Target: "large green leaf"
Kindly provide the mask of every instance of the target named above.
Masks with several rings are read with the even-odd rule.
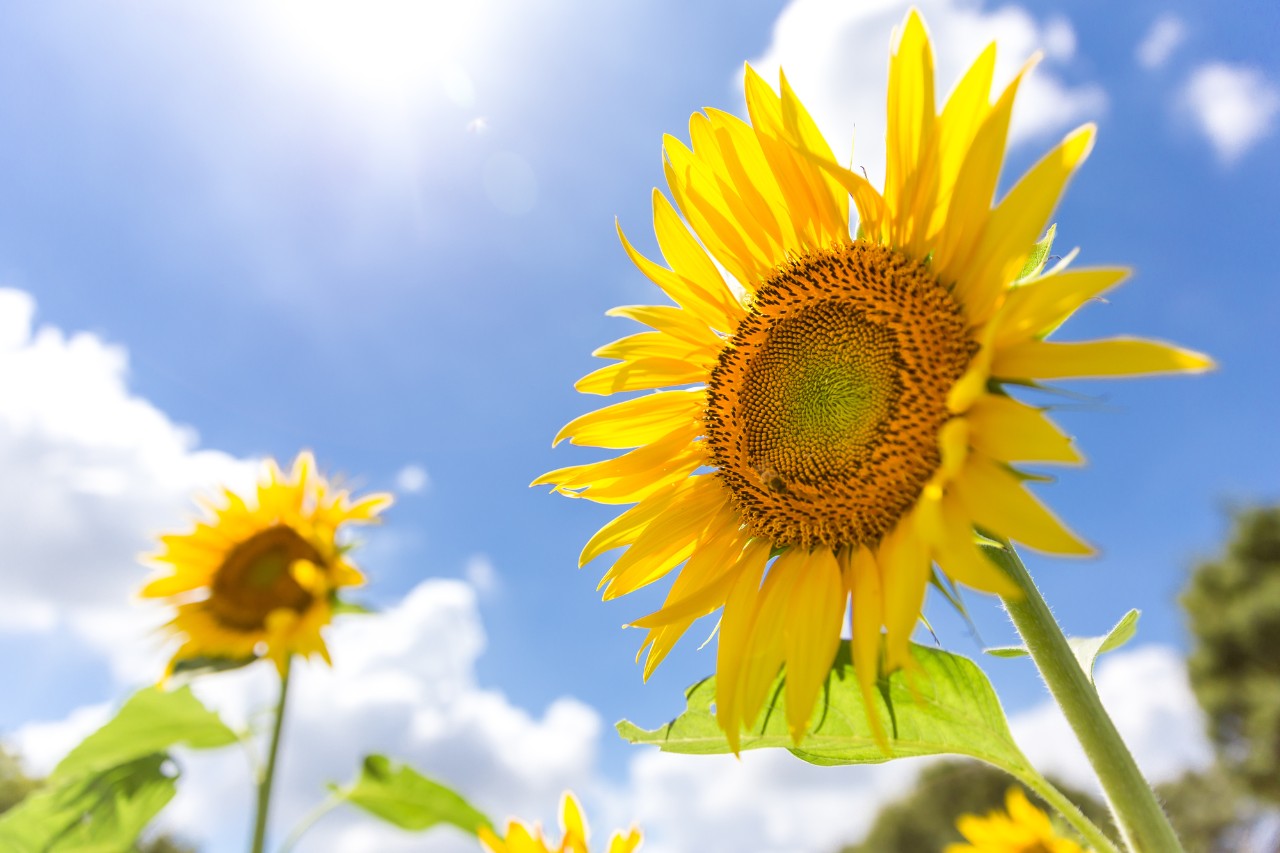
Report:
[[[480,827],[492,827],[491,820],[454,791],[424,776],[409,766],[393,761],[385,756],[376,754],[365,757],[360,777],[347,787],[335,791],[340,798],[402,829],[421,831],[443,823],[454,826],[472,835],[478,834]]]
[[[1092,682],[1094,668],[1097,658],[1102,654],[1121,647],[1128,642],[1136,635],[1140,611],[1131,608],[1105,635],[1096,637],[1068,637],[1068,643],[1081,666]],[[998,657],[1009,658],[1027,656],[1027,650],[1024,646],[990,647],[985,653]]]
[[[0,849],[10,853],[116,853],[133,849],[133,844],[147,825],[174,796],[176,787],[165,754],[153,754],[63,783],[49,786],[33,794],[0,817]]]
[[[946,754],[968,755],[1008,769],[1027,768],[1027,761],[1015,744],[998,700],[987,678],[971,660],[914,643],[910,652],[917,665],[915,673],[899,672],[879,680],[874,710],[888,737],[888,753],[876,740],[856,677],[847,641],[841,645],[801,748],[795,750],[787,728],[783,684],[785,676],[780,676],[758,721],[741,739],[742,750],[775,747],[788,748],[805,761],[824,765],[878,763],[901,757]],[[687,690],[687,711],[665,726],[648,732],[625,720],[617,725],[620,735],[631,742],[658,745],[663,751],[692,754],[729,753],[729,746],[714,717],[715,679],[710,677]]]
[[[193,748],[216,748],[235,743],[238,737],[217,715],[202,705],[187,686],[171,691],[150,687],[136,692],[110,721],[79,744],[59,764],[49,779],[53,785],[107,770],[180,744]]]

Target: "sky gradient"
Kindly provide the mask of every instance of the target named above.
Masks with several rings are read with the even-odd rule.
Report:
[[[308,675],[320,707],[326,678],[365,698],[300,721],[293,748],[306,752],[305,735],[345,745],[293,765],[286,814],[307,807],[307,773],[342,779],[366,749],[385,748],[462,787],[496,813],[552,814],[560,788],[574,784],[600,819],[654,825],[651,850],[703,849],[691,823],[777,851],[823,851],[857,835],[874,809],[831,817],[820,804],[847,802],[850,785],[887,795],[910,781],[897,766],[822,776],[770,760],[694,765],[626,747],[610,731],[622,716],[653,727],[682,708],[681,690],[715,668],[707,619],[644,685],[633,659],[642,634],[619,626],[657,607],[666,585],[604,605],[594,589],[603,567],[575,568],[581,545],[615,510],[527,488],[545,470],[602,456],[549,443],[561,424],[599,404],[571,387],[596,365],[591,350],[632,331],[606,309],[661,299],[617,245],[615,216],[643,252],[654,254],[649,190],[662,184],[661,135],[687,138],[688,114],[707,105],[742,113],[741,64],[748,60],[772,81],[779,63],[838,153],[857,127],[853,161],[880,175],[888,33],[907,8],[897,1],[686,4],[678,2],[409,4],[57,2],[0,10],[0,288],[0,542],[0,683],[0,729],[38,760],[107,707],[159,674],[155,641],[143,639],[129,596],[147,574],[134,559],[156,532],[184,525],[194,488],[252,478],[256,459],[314,449],[322,467],[364,488],[397,491],[399,501],[359,554],[372,583],[360,595],[387,613],[334,636],[336,673]],[[1037,492],[1102,552],[1092,561],[1029,558],[1030,567],[1069,633],[1100,634],[1132,606],[1144,611],[1134,653],[1115,657],[1115,695],[1129,691],[1135,731],[1166,725],[1186,734],[1171,773],[1204,757],[1176,658],[1186,641],[1176,597],[1194,560],[1218,547],[1230,507],[1280,495],[1277,450],[1280,297],[1269,249],[1280,221],[1280,65],[1272,44],[1280,17],[1273,2],[1124,4],[1103,14],[1091,3],[1003,5],[936,0],[919,3],[936,41],[942,93],[989,39],[1000,42],[1004,70],[1040,47],[1047,55],[1019,111],[1002,189],[1075,124],[1098,121],[1098,144],[1057,211],[1059,253],[1079,245],[1081,265],[1131,265],[1132,280],[1070,321],[1065,340],[1134,333],[1212,353],[1221,368],[1210,375],[1067,386],[1081,396],[1049,400],[1090,461]],[[970,597],[977,637],[937,599],[927,609],[943,647],[970,655],[1013,638],[995,601]],[[986,660],[983,665],[1027,732],[1045,725],[1042,688],[1026,662]],[[174,822],[210,851],[239,849],[243,832],[199,814],[193,793]],[[208,776],[198,796],[242,790],[233,760],[195,758],[186,777]],[[210,686],[210,696],[246,713],[264,686],[248,678]],[[337,849],[338,830],[302,850]],[[430,849],[469,849],[443,832]],[[335,814],[332,826],[358,834],[357,821]]]

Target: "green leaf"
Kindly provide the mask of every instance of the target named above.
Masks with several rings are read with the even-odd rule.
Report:
[[[176,676],[192,677],[203,674],[235,670],[256,662],[259,658],[255,656],[240,658],[214,657],[207,656],[196,656],[175,661],[172,672]]]
[[[1077,638],[1069,638],[1068,641],[1077,659],[1092,681],[1095,661],[1101,654],[1121,647],[1136,635],[1140,611],[1132,608],[1103,637]]]
[[[401,829],[421,831],[443,823],[454,826],[474,836],[481,827],[492,827],[491,820],[454,791],[422,775],[412,768],[377,754],[366,756],[360,777],[348,787],[334,791],[340,798]]]
[[[40,790],[0,817],[0,849],[12,853],[117,853],[130,849],[147,825],[173,797],[176,791],[176,779],[167,773],[168,757],[161,752]]]
[[[1011,770],[1029,767],[1012,737],[995,692],[979,667],[964,657],[913,643],[910,652],[918,667],[914,673],[899,672],[879,680],[874,710],[889,735],[889,754],[875,741],[851,660],[848,642],[843,642],[831,670],[801,749],[795,749],[787,728],[783,685],[784,675],[779,677],[757,724],[741,737],[742,750],[775,747],[787,748],[803,760],[824,765],[879,763],[902,757],[945,754],[968,755]],[[686,692],[687,710],[668,725],[648,732],[625,720],[616,726],[621,737],[634,743],[658,745],[663,751],[691,754],[716,754],[730,752],[727,742],[714,717],[715,677],[697,683]]]
[[[1095,662],[1101,654],[1121,647],[1136,635],[1140,611],[1131,608],[1105,635],[1097,637],[1068,637],[1068,643],[1081,666],[1092,681]],[[1024,645],[987,648],[984,653],[997,657],[1006,658],[1022,657],[1029,655]]]
[[[1042,272],[1049,257],[1056,232],[1056,223],[1049,227],[1044,238],[1033,245],[1031,252],[1022,270],[1016,278],[1015,282],[1031,278],[1038,275]]]
[[[359,602],[342,599],[335,596],[331,606],[333,615],[370,615],[377,614],[379,611],[371,605],[364,604]]]
[[[75,747],[55,768],[49,782],[56,784],[104,771],[180,744],[199,749],[221,747],[237,742],[237,736],[217,715],[202,705],[187,686],[169,692],[151,686],[135,693],[111,720]]]

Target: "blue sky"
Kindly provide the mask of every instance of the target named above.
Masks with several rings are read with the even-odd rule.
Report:
[[[0,681],[15,686],[0,704],[0,731],[15,731],[123,696],[146,666],[113,662],[108,612],[146,573],[130,562],[154,529],[183,523],[185,485],[265,455],[290,457],[304,446],[364,487],[393,489],[406,465],[426,471],[426,487],[401,499],[364,551],[368,600],[390,609],[426,578],[460,578],[486,640],[468,679],[537,719],[560,697],[574,696],[604,722],[588,761],[599,795],[626,817],[636,755],[606,729],[621,716],[656,725],[680,708],[680,690],[714,668],[713,645],[698,653],[697,628],[645,686],[632,659],[641,634],[619,628],[660,602],[661,589],[602,605],[594,588],[602,567],[575,568],[580,545],[613,511],[526,488],[539,472],[597,456],[549,443],[561,424],[599,403],[572,391],[594,348],[629,331],[605,309],[660,298],[627,261],[614,236],[614,216],[644,251],[652,248],[648,191],[661,182],[661,134],[685,137],[689,112],[707,105],[741,111],[741,62],[782,63],[820,124],[874,140],[881,117],[889,28],[904,4],[615,2],[523,4],[486,0],[474,12],[401,2],[357,4],[117,3],[8,4],[0,13],[0,280],[35,301],[36,323],[111,349],[80,354],[99,365],[127,352],[127,368],[104,369],[104,403],[154,426],[164,441],[189,426],[199,442],[160,452],[89,405],[95,393],[78,367],[47,381],[67,381],[67,415],[40,414],[60,393],[52,383],[0,404],[0,458],[10,460],[0,537],[20,542],[0,577],[16,616],[0,620]],[[1070,632],[1099,633],[1132,606],[1144,610],[1139,642],[1178,649],[1186,643],[1175,598],[1195,555],[1211,552],[1225,530],[1225,506],[1277,497],[1280,469],[1274,440],[1280,299],[1269,254],[1280,215],[1280,67],[1271,44],[1280,16],[1273,3],[1124,3],[1103,13],[1092,3],[998,5],[942,0],[922,4],[945,75],[963,67],[989,37],[1049,53],[1004,177],[1004,186],[1075,122],[1099,121],[1099,143],[1058,211],[1060,248],[1081,247],[1081,264],[1131,264],[1135,278],[1073,320],[1064,338],[1141,333],[1213,353],[1222,369],[1206,377],[1081,384],[1059,413],[1090,461],[1040,493],[1103,553],[1090,562],[1030,558],[1037,579]],[[986,665],[1011,712],[1036,708],[1041,687],[1025,664],[991,661]],[[929,610],[945,646],[969,654],[980,648],[961,622],[934,600]],[[995,602],[971,597],[974,622],[988,645],[1012,639]],[[117,487],[86,488],[76,465],[110,467]],[[122,499],[118,482],[146,485],[147,499]],[[102,590],[97,599],[40,578]]]

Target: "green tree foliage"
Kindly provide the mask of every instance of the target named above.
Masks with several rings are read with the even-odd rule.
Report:
[[[932,765],[922,772],[915,787],[907,796],[883,808],[864,841],[844,848],[842,853],[939,853],[949,844],[964,841],[955,827],[956,820],[963,814],[984,814],[1004,807],[1007,789],[1020,784],[1004,772],[981,762],[949,760]],[[1111,834],[1111,821],[1108,811],[1102,803],[1086,794],[1060,785],[1062,792],[1076,803],[1090,820]],[[1029,797],[1042,809],[1048,809],[1032,792],[1024,788]]]
[[[1209,720],[1209,731],[1224,770],[1261,801],[1280,805],[1280,506],[1239,511],[1225,554],[1197,566],[1182,597],[1192,636],[1192,649],[1188,664],[1192,687]]]
[[[0,813],[7,811],[23,799],[39,786],[39,781],[27,776],[19,758],[0,744]]]
[[[1247,831],[1249,822],[1246,805],[1240,796],[1239,790],[1219,767],[1215,767],[1203,772],[1188,772],[1176,781],[1157,786],[1157,793],[1187,853],[1234,853],[1245,848],[1242,837]]]

